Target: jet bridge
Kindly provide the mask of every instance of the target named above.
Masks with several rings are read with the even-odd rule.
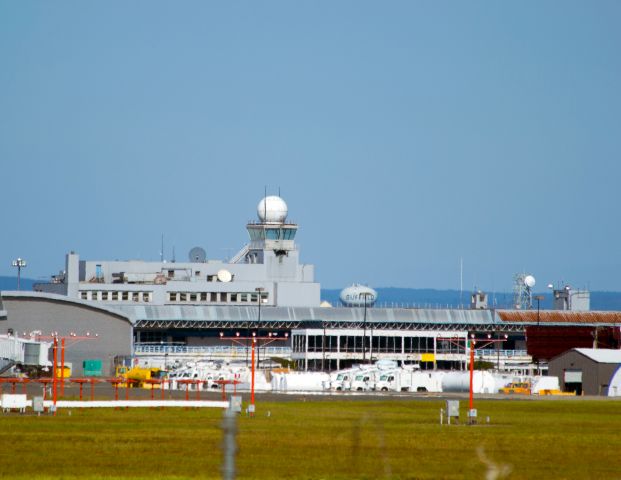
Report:
[[[29,339],[19,338],[12,335],[0,335],[0,375],[11,368],[16,365],[44,367],[50,367],[52,363],[48,360],[49,356],[49,349],[52,343],[46,342],[42,342]]]

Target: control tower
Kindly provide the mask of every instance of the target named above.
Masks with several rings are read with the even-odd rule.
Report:
[[[314,306],[320,304],[320,285],[314,281],[314,265],[300,263],[299,250],[294,241],[299,225],[287,221],[288,207],[284,200],[278,196],[266,196],[257,205],[258,221],[246,224],[250,242],[230,261],[239,266],[244,265],[254,281],[260,282],[267,292],[272,292],[270,298],[274,305],[303,306]]]
[[[297,224],[287,222],[288,207],[284,200],[277,196],[267,196],[261,200],[257,206],[257,213],[259,221],[248,223],[247,228],[250,238],[250,242],[246,256],[246,263],[257,264],[266,264],[275,259],[281,264],[286,263],[286,258],[291,257],[297,264],[297,250],[294,240],[298,228]]]

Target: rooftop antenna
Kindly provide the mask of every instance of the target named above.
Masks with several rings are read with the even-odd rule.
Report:
[[[267,217],[267,187],[265,184],[264,189],[264,221],[266,221]]]
[[[164,260],[164,235],[162,232],[161,237],[161,244],[160,257],[160,261],[163,262]]]
[[[463,257],[461,257],[460,260],[460,308],[463,308]]]
[[[199,263],[205,263],[206,261],[206,254],[205,250],[201,247],[193,247],[189,252],[188,257],[190,261],[190,262]]]
[[[220,248],[220,249],[225,251],[227,256],[226,255],[225,262],[227,262],[227,264],[232,257],[232,253],[234,249],[233,247],[223,247],[225,248]]]
[[[518,309],[532,309],[532,290],[536,283],[535,277],[529,274],[524,273],[514,274],[513,297],[513,308]]]
[[[172,250],[172,263],[175,263],[176,262],[175,255],[175,248],[173,245]]]

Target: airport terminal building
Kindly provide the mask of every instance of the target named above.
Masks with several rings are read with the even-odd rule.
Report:
[[[314,280],[314,265],[301,264],[295,239],[299,225],[287,222],[287,205],[278,197],[265,197],[257,207],[258,221],[246,224],[250,242],[228,261],[209,260],[201,248],[191,249],[187,262],[101,261],[82,260],[74,251],[66,256],[65,269],[48,283],[36,284],[34,292],[0,291],[0,332],[24,336],[59,334],[97,335],[96,339],[77,342],[67,349],[68,360],[74,363],[74,371],[79,374],[82,359],[99,358],[112,369],[115,358],[145,355],[194,355],[211,358],[238,347],[223,342],[223,338],[256,336],[287,338],[276,347],[304,370],[324,370],[342,368],[366,359],[391,359],[428,368],[462,369],[466,365],[470,340],[475,339],[478,358],[493,362],[499,368],[529,365],[535,359],[544,361],[571,347],[592,347],[594,334],[601,342],[618,343],[621,314],[617,312],[574,312],[493,310],[475,303],[468,309],[377,308],[365,302],[363,306],[333,306],[320,303],[320,284]]]

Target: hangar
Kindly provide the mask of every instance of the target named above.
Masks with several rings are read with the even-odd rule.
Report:
[[[106,307],[73,299],[63,295],[20,291],[18,292],[3,292],[0,301],[0,311],[5,311],[6,315],[0,318],[0,333],[45,340],[49,340],[53,333],[57,332],[60,337],[66,337],[66,346],[65,361],[72,364],[73,373],[82,375],[82,362],[87,359],[102,359],[104,375],[113,373],[115,356],[130,356],[132,352],[132,325],[129,318],[123,314]],[[74,339],[72,334],[79,338]]]
[[[561,389],[565,391],[576,392],[576,394],[597,395],[607,396],[609,387],[613,376],[621,364],[621,350],[610,349],[574,348],[551,359],[549,363],[549,374],[559,378]]]

